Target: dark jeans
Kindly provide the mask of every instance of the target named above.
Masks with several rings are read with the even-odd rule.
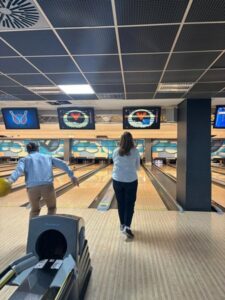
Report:
[[[130,227],[132,220],[136,198],[137,189],[138,185],[138,181],[136,180],[132,182],[121,182],[114,180],[113,181],[113,186],[117,200],[118,204],[118,210],[120,221],[121,224]]]

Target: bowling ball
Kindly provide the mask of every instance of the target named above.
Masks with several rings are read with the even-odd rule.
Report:
[[[5,196],[10,193],[11,189],[11,185],[8,181],[7,179],[1,178],[0,179],[0,197],[1,197]]]

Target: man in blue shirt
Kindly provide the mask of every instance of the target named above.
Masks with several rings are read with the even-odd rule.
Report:
[[[56,197],[54,188],[53,183],[54,178],[52,169],[55,167],[60,169],[66,172],[71,179],[74,186],[79,186],[79,180],[74,176],[73,172],[64,161],[50,156],[39,153],[39,149],[37,144],[31,142],[26,146],[28,154],[29,155],[19,160],[19,162],[15,170],[8,179],[11,184],[15,182],[20,176],[25,175],[25,179],[27,190],[28,195],[31,206],[30,218],[34,217],[39,215],[40,211],[40,199],[42,198],[46,204],[48,208],[48,214],[56,214]]]

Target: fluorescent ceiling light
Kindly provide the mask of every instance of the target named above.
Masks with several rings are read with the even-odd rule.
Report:
[[[67,94],[94,94],[94,92],[91,86],[87,84],[83,84],[81,85],[59,85],[59,88],[64,92]]]
[[[193,83],[160,83],[157,90],[159,92],[166,92],[164,93],[173,92],[187,92],[193,85]]]
[[[37,94],[60,94],[63,92],[56,86],[26,86],[26,88]]]

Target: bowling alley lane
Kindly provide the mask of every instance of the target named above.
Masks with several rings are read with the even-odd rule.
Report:
[[[138,187],[136,204],[135,208],[138,209],[162,210],[167,210],[158,193],[148,177],[143,168],[141,168],[138,172]]]
[[[22,205],[29,201],[28,198],[26,191],[26,188],[13,192],[4,197],[1,198],[0,203],[0,207],[11,207],[15,206],[17,207]],[[60,176],[55,178],[54,183],[54,187],[57,188],[62,185],[70,181],[70,180],[67,174]],[[75,172],[75,176],[79,177],[80,176],[85,174],[99,167],[99,165],[93,165],[89,166],[84,168],[85,169],[80,169],[76,171]]]
[[[109,166],[88,179],[82,183],[79,188],[75,190],[71,190],[67,192],[58,198],[58,207],[67,208],[88,208],[93,201],[100,192],[104,186],[110,179],[112,176],[112,166]],[[167,210],[165,206],[154,187],[150,180],[143,169],[141,168],[138,174],[138,179],[139,183],[137,195],[137,199],[135,208],[138,209],[163,210]]]
[[[15,163],[15,165],[6,167],[0,168],[0,176],[4,176],[4,175],[9,173],[13,171],[15,169],[16,165]]]
[[[220,172],[218,173],[223,173],[225,176],[225,167],[219,167],[211,166],[211,170],[214,171],[216,172],[214,173]]]
[[[88,208],[93,201],[100,192],[107,182],[111,179],[112,175],[112,167],[111,165],[103,169],[80,184],[79,188],[74,189],[70,190],[64,194],[62,196],[58,197],[57,202],[58,207],[67,208]]]
[[[219,186],[215,184],[212,183],[212,200],[213,200],[220,205],[224,207],[225,207],[225,187]],[[174,167],[164,165],[164,166],[161,167],[163,171],[164,172],[176,177],[176,168],[172,168]],[[225,177],[224,175],[213,172],[212,173],[212,179],[214,179],[214,178],[224,182],[225,185]]]

